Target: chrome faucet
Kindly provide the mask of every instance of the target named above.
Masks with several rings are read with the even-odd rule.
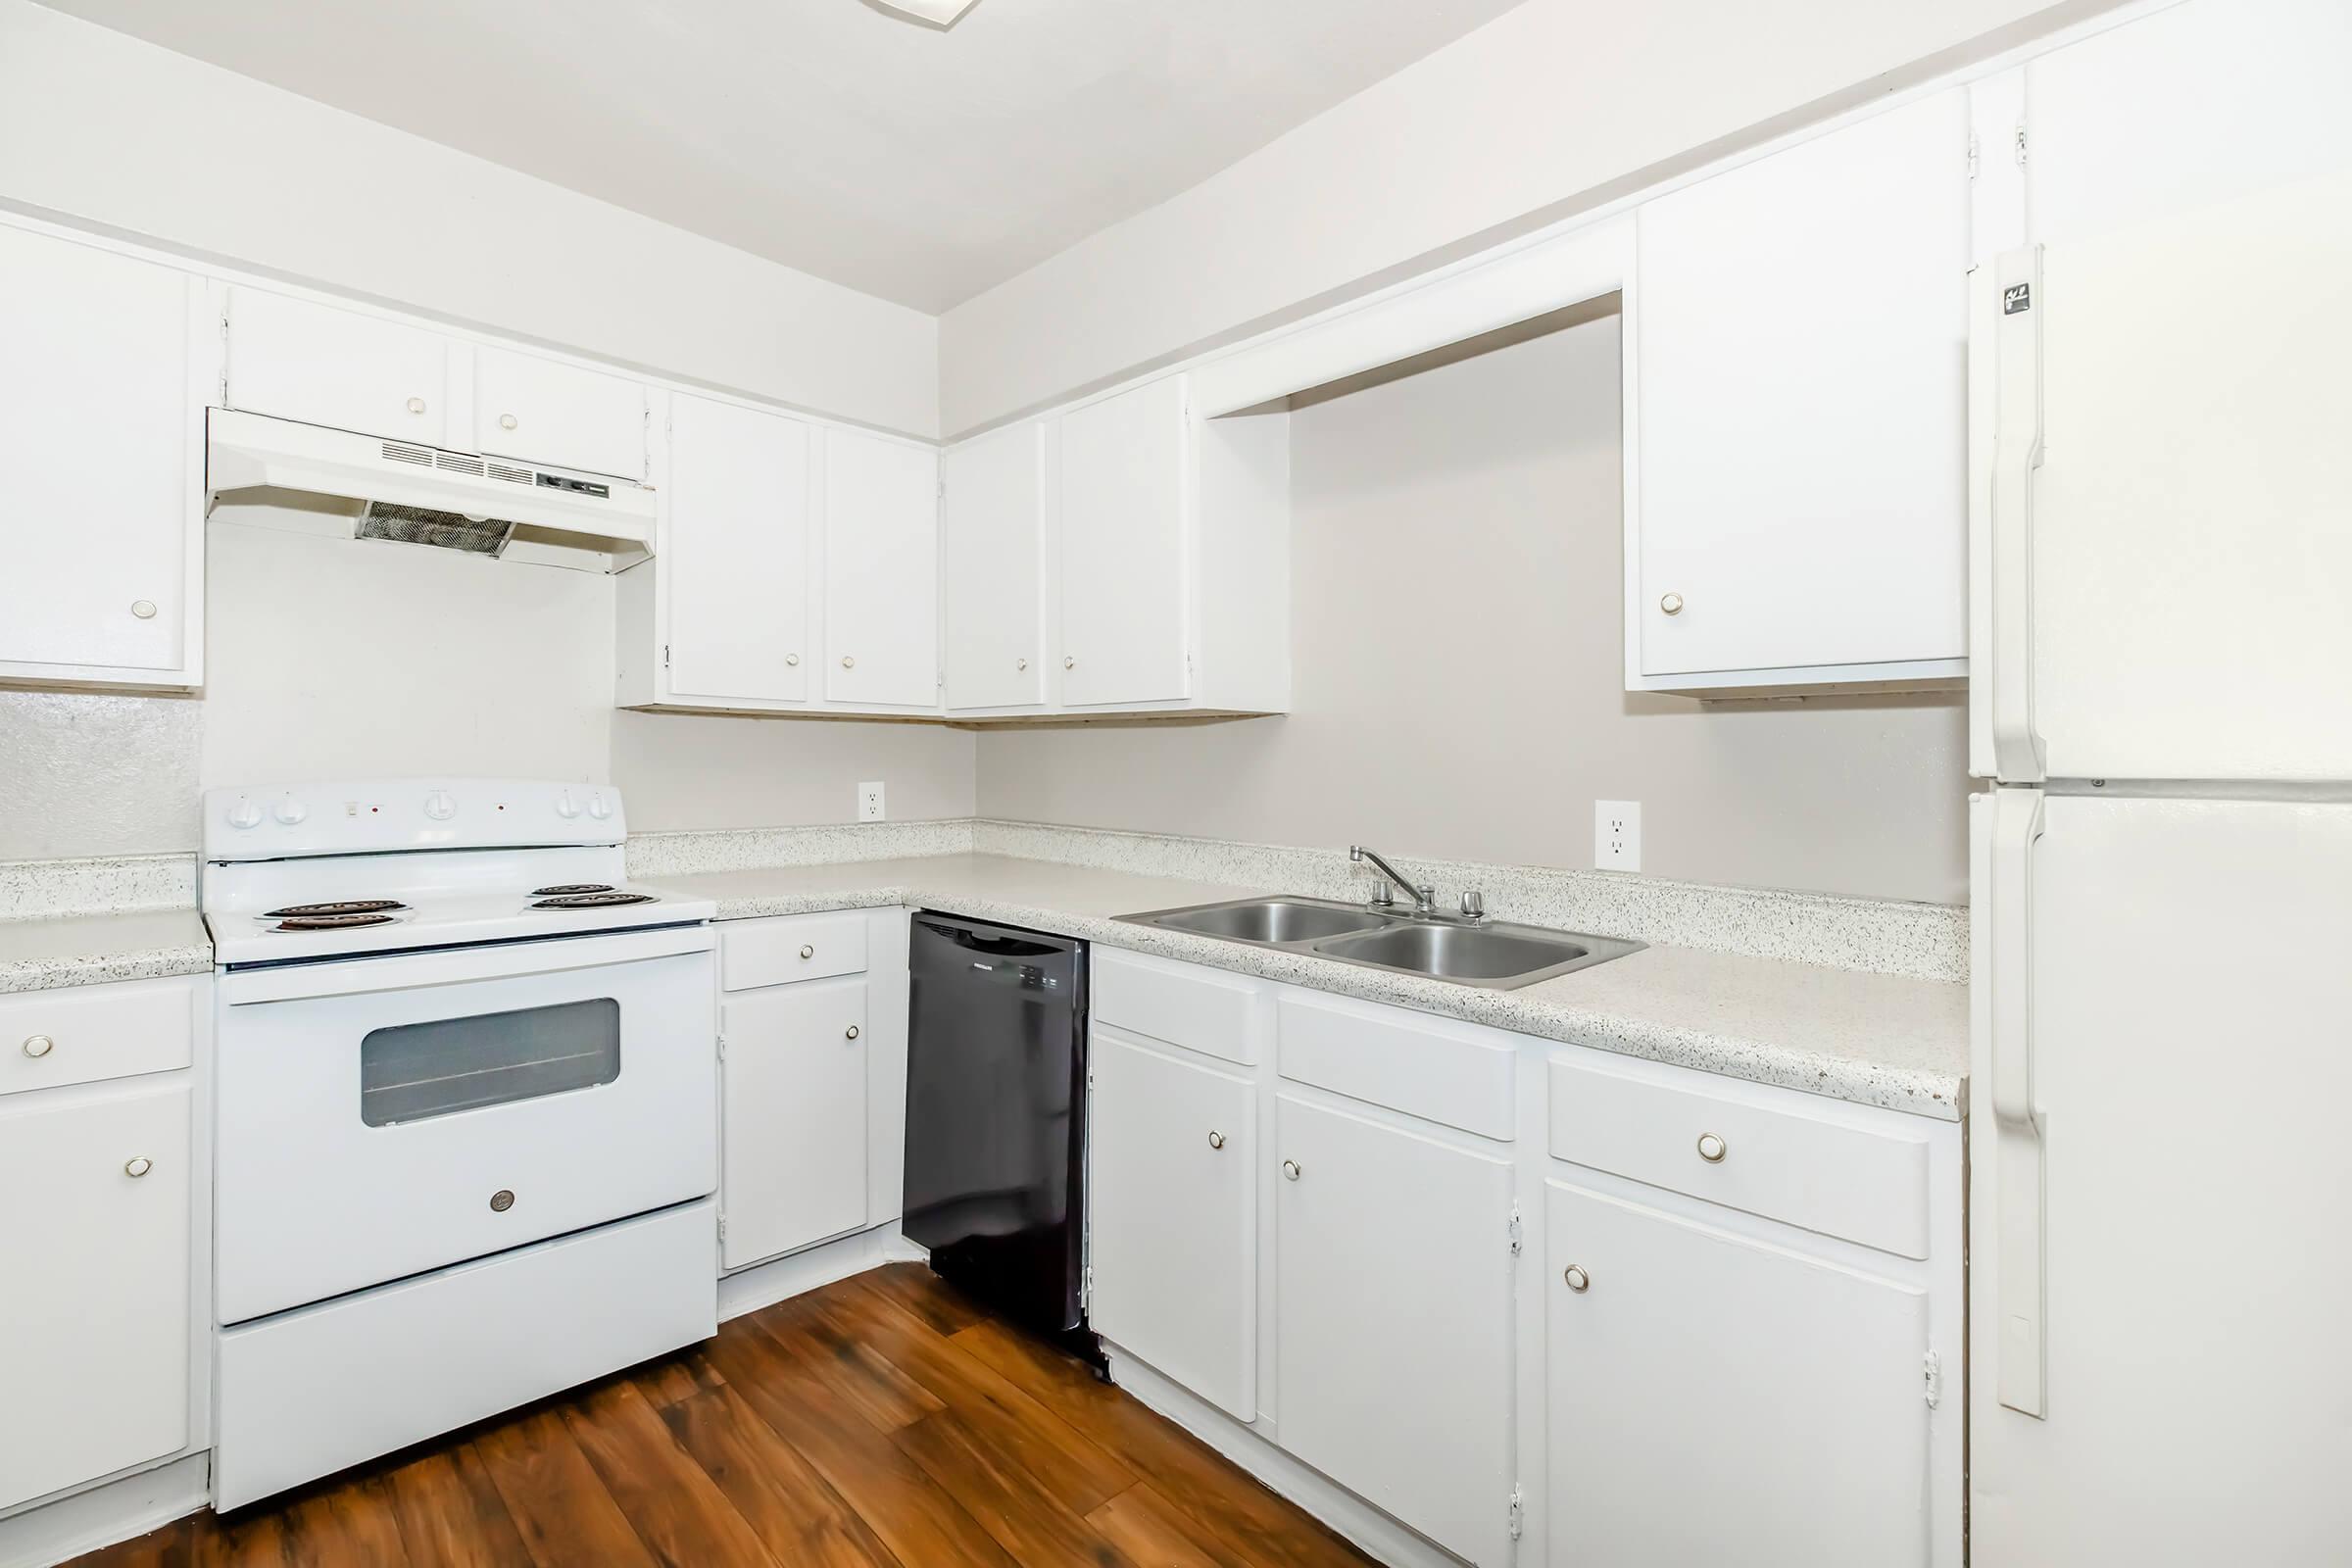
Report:
[[[1356,845],[1349,848],[1350,860],[1354,863],[1370,862],[1387,875],[1389,880],[1411,894],[1416,913],[1427,916],[1437,913],[1435,888],[1433,884],[1416,884],[1394,867],[1386,858],[1368,847]]]

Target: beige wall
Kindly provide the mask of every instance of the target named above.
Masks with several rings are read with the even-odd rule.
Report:
[[[1532,0],[1326,112],[1172,199],[1098,233],[947,313],[941,319],[941,426],[952,435],[1285,319],[1512,233],[1527,231],[1937,72],[1946,72],[2117,4],[2110,0],[1819,0],[1768,5],[1748,0]]]
[[[984,733],[979,744],[979,805],[983,815],[1308,845],[1368,842],[1388,853],[1589,866],[1596,797],[1642,802],[1645,872],[1674,878],[1950,902],[1966,900],[1964,710],[1956,700],[1879,700],[1712,707],[1622,692],[1617,322],[1612,317],[1302,410],[1293,416],[1295,696],[1289,716],[1206,726],[1103,726]]]
[[[882,779],[894,819],[965,816],[974,810],[974,737],[935,726],[616,712],[611,706],[614,651],[613,583],[605,576],[399,545],[324,539],[267,525],[273,514],[247,510],[208,526],[208,684],[201,699],[0,691],[0,859],[194,851],[198,844],[198,790],[218,784],[419,774],[574,778],[619,785],[635,830],[849,821],[859,781]]]

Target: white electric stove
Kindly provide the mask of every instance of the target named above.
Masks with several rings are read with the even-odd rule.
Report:
[[[215,1505],[229,1508],[706,1337],[715,1330],[716,1042],[712,905],[627,881],[623,805],[612,789],[558,782],[427,779],[216,790],[205,796],[201,904],[217,949],[215,1308],[220,1331]]]

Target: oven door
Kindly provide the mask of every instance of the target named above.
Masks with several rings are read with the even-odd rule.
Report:
[[[218,992],[217,1290],[220,1323],[233,1323],[704,1196],[716,1188],[714,975],[710,928],[682,927],[227,971]]]

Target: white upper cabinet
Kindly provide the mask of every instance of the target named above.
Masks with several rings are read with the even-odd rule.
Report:
[[[238,285],[227,290],[227,407],[321,426],[441,447],[465,446],[471,432],[452,428],[451,339],[430,329]]]
[[[1971,768],[2017,782],[2062,778],[2340,781],[2352,777],[2352,731],[2340,719],[2352,647],[2352,108],[2340,68],[2352,54],[2352,11],[2337,0],[2202,0],[2132,22],[2038,58],[2025,67],[2031,249],[2005,255],[1980,278],[1975,356],[1991,396],[1979,401]]]
[[[1967,274],[1971,260],[1968,93],[1955,89],[1897,108],[1667,194],[1641,207],[1627,342],[1637,389],[1629,425],[1627,682],[1634,689],[1690,690],[1828,683],[1921,684],[1965,673]]]
[[[0,226],[0,461],[9,481],[0,508],[8,558],[0,569],[0,679],[191,686],[201,682],[202,419],[218,336],[204,328],[201,284],[184,272],[35,232]]]
[[[824,489],[826,696],[836,703],[862,706],[933,708],[940,701],[936,612],[939,465],[935,449],[835,428],[826,432]]]
[[[1171,376],[1071,411],[1059,420],[1060,577],[1059,594],[1061,700],[1068,707],[1126,705],[1182,700],[1190,692],[1190,598],[1192,556],[1188,527],[1193,471],[1184,376]]]
[[[665,583],[669,690],[682,701],[800,702],[806,697],[808,580],[810,427],[803,420],[679,393],[670,399],[665,526],[658,559],[630,570]]]
[[[528,355],[485,346],[474,349],[473,450],[526,462],[642,480],[646,471],[646,390],[642,382]]]
[[[1048,426],[1030,422],[955,446],[942,455],[941,572],[944,702],[949,710],[1034,707],[1043,701],[1045,662],[1042,615],[1042,557]]]

